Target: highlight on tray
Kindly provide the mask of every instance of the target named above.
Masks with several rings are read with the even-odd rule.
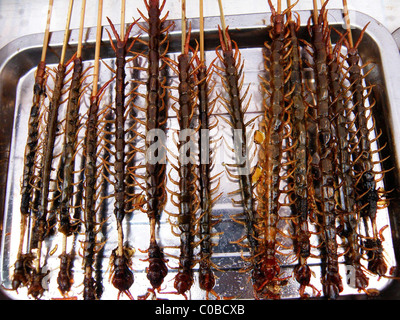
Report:
[[[3,279],[4,289],[17,292],[20,299],[242,299],[321,298],[334,299],[346,294],[378,295],[379,291],[370,283],[397,278],[390,272],[391,263],[386,256],[384,235],[388,226],[378,220],[389,206],[390,190],[385,189],[384,145],[380,140],[382,132],[375,118],[374,84],[367,79],[373,68],[359,53],[368,24],[354,38],[347,3],[343,0],[344,27],[328,23],[328,0],[314,1],[311,16],[304,22],[296,9],[297,1],[268,0],[262,11],[271,15],[263,29],[261,47],[251,53],[260,62],[258,71],[252,70],[247,48],[241,45],[241,30],[227,24],[222,0],[218,0],[220,15],[218,25],[208,25],[203,13],[203,0],[199,4],[199,30],[186,18],[186,1],[182,0],[182,20],[168,20],[168,1],[144,0],[145,11],[138,9],[139,19],[125,23],[126,9],[125,0],[121,0],[120,25],[107,18],[107,25],[102,26],[103,0],[98,0],[96,39],[92,61],[83,55],[86,1],[82,1],[78,42],[73,56],[67,57],[73,0],[69,2],[64,40],[56,67],[47,64],[53,0],[50,0],[41,58],[36,69],[29,116],[19,198],[19,208],[13,212],[13,219],[21,219],[16,232],[19,242],[10,258],[9,279]],[[239,276],[246,290],[229,280]],[[101,48],[107,48],[111,54],[101,56]],[[109,39],[102,39],[103,30]]]

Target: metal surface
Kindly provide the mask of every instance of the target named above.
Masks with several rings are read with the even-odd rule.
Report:
[[[6,288],[11,288],[10,280],[19,240],[19,225],[20,181],[22,173],[23,153],[26,140],[28,114],[32,98],[32,89],[35,69],[40,57],[43,36],[39,34],[21,38],[0,50],[0,100],[2,107],[0,111],[0,177],[2,186],[0,200],[3,224],[0,261],[1,283]],[[383,133],[378,144],[389,143],[381,157],[391,154],[390,160],[384,162],[384,169],[394,167],[384,180],[385,190],[392,190],[390,207],[378,213],[378,228],[390,225],[385,231],[385,251],[389,266],[396,266],[400,241],[399,224],[399,194],[400,178],[399,147],[394,141],[400,141],[400,117],[399,113],[400,93],[400,58],[396,44],[389,32],[376,21],[358,12],[352,12],[354,19],[354,36],[358,37],[361,29],[371,20],[359,49],[364,63],[369,62],[375,67],[366,80],[373,85],[373,98],[377,101],[374,111],[378,127]],[[226,173],[221,176],[221,191],[223,195],[214,208],[216,215],[222,214],[223,220],[215,229],[224,233],[214,238],[216,245],[213,261],[225,272],[218,272],[216,292],[222,296],[249,299],[253,297],[248,272],[239,272],[245,265],[241,255],[246,255],[246,250],[231,242],[243,236],[243,227],[232,221],[230,215],[240,212],[240,208],[234,208],[228,193],[238,188],[229,179]],[[251,84],[252,101],[247,116],[248,120],[260,112],[262,106],[259,77],[263,72],[262,51],[270,18],[270,14],[228,15],[226,21],[232,31],[232,37],[238,42],[245,64],[245,84]],[[145,294],[149,286],[145,271],[148,263],[141,260],[146,258],[146,254],[140,251],[148,248],[149,227],[146,213],[136,212],[124,220],[125,234],[130,245],[136,249],[133,259],[135,282],[130,291],[134,297]],[[104,289],[102,299],[115,299],[118,294],[109,282],[108,256],[116,246],[115,223],[111,199],[106,206],[103,218],[109,217],[103,227],[102,234],[107,241],[102,252],[103,257],[100,266]],[[172,247],[179,244],[179,238],[172,234],[167,215],[163,215],[160,230],[161,245],[165,247],[171,269],[161,289],[166,292],[174,291],[173,280],[176,270],[178,250]],[[47,249],[46,265],[50,271],[44,299],[62,297],[57,288],[56,278],[58,272],[60,248],[51,255],[52,250],[60,246],[60,238],[55,236],[46,241],[44,253]],[[220,17],[207,17],[205,21],[206,31],[206,61],[214,60],[218,40],[216,27]],[[370,287],[381,291],[381,297],[399,298],[399,282],[370,275]],[[71,295],[81,297],[82,289],[82,263],[79,254],[81,235],[74,241],[77,254],[74,264],[74,275],[75,281]],[[54,67],[57,63],[63,37],[63,32],[52,33],[47,65]],[[86,29],[83,56],[86,68],[91,65],[94,53],[95,28]],[[227,147],[223,144],[216,148],[215,172],[225,171],[224,165],[232,156]],[[346,285],[346,266],[341,262],[341,273],[345,287],[342,298],[366,297],[351,287],[351,278]],[[175,31],[171,35],[170,57],[175,58],[180,49],[180,21],[176,20]],[[168,145],[173,154],[174,147],[173,132],[177,127],[176,116],[170,107],[168,126]],[[282,298],[298,298],[298,285],[293,278],[282,289]],[[113,67],[113,52],[107,42],[106,32],[103,32],[102,60]],[[315,274],[312,284],[321,289],[319,259],[309,259]],[[328,16],[330,22],[340,29],[342,21],[342,10],[330,10]],[[224,137],[229,143],[230,129],[221,121],[214,135]],[[190,295],[191,299],[205,299],[205,293],[198,288],[196,276]],[[284,275],[290,276],[295,260],[293,256],[281,256],[285,260]],[[308,38],[305,26],[311,11],[300,11],[302,24],[301,37]],[[72,30],[67,58],[76,51],[77,30]],[[18,294],[12,291],[4,291],[12,299],[27,299],[26,289],[21,289]],[[111,75],[109,69],[102,65],[100,77],[101,84],[107,82]],[[191,19],[194,39],[199,28],[198,19]],[[160,298],[183,299],[182,295],[166,294]],[[178,211],[168,199],[166,210],[171,212]],[[176,77],[170,74],[169,81],[172,86],[176,83]],[[176,187],[169,181],[168,188],[172,189]],[[217,84],[217,91],[223,90]],[[173,167],[169,163],[167,171]],[[138,77],[147,77],[144,73]],[[224,113],[221,107],[219,113]],[[170,161],[174,161],[170,154]]]

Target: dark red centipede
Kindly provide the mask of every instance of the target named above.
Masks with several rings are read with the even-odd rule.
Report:
[[[149,37],[148,41],[141,40],[148,48],[147,58],[148,60],[148,79],[146,83],[147,91],[146,100],[147,104],[146,115],[146,132],[150,132],[160,130],[164,131],[165,124],[167,120],[167,106],[164,99],[166,94],[165,87],[165,77],[162,81],[160,62],[165,58],[166,51],[162,52],[162,45],[168,46],[168,31],[173,25],[169,24],[165,27],[162,25],[168,16],[168,12],[162,19],[161,14],[166,2],[165,0],[160,4],[160,0],[151,0],[148,2],[144,0],[148,13],[148,18],[138,9],[141,16],[148,24],[148,28],[138,25],[142,30],[147,33]],[[165,141],[160,141],[161,137],[158,135],[158,141],[159,147],[156,154],[147,156],[159,158],[161,160],[146,161],[145,185],[147,209],[146,210],[150,223],[150,244],[147,250],[149,265],[147,269],[147,276],[153,289],[159,289],[168,271],[164,254],[156,240],[156,232],[155,228],[160,219],[166,200],[166,191],[165,186],[166,182]],[[146,139],[146,143],[145,150],[147,151],[153,142]]]
[[[114,174],[115,181],[113,182],[114,190],[114,214],[117,220],[118,242],[118,248],[112,252],[112,257],[113,271],[111,277],[111,281],[115,288],[119,290],[119,296],[122,292],[132,298],[129,289],[134,281],[134,277],[130,268],[131,262],[131,253],[126,253],[130,250],[123,245],[123,237],[122,222],[126,214],[125,209],[126,196],[125,187],[126,183],[125,160],[125,147],[126,143],[125,138],[125,88],[126,84],[125,79],[125,75],[126,56],[134,44],[136,39],[132,40],[128,47],[128,43],[130,32],[135,23],[130,24],[123,39],[121,39],[113,24],[109,18],[107,18],[113,33],[117,41],[115,47],[111,39],[109,31],[110,42],[116,56],[115,99],[115,153],[114,151],[115,159],[113,165],[115,173]]]

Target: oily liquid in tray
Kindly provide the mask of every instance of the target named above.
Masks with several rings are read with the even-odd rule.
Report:
[[[216,232],[225,232],[212,238],[216,245],[212,260],[223,272],[215,271],[217,278],[215,290],[218,295],[243,299],[253,299],[250,272],[240,272],[246,265],[241,256],[248,255],[247,249],[233,243],[245,234],[243,226],[233,221],[229,216],[241,212],[241,208],[233,207],[229,193],[236,190],[238,186],[230,181],[225,171],[221,176],[220,192],[224,194],[215,204],[213,209],[216,216],[222,215],[222,221],[215,226]],[[23,149],[26,139],[26,125],[32,96],[31,92],[35,70],[30,70],[19,82],[17,88],[17,98],[7,186],[7,195],[5,211],[4,237],[1,261],[2,265],[2,284],[7,288],[11,287],[10,277],[12,272],[18,246],[20,214],[19,212],[21,171],[23,159]],[[126,242],[135,249],[132,261],[135,280],[130,291],[135,298],[146,293],[150,287],[145,270],[148,264],[145,260],[147,256],[137,249],[145,250],[148,246],[149,238],[148,218],[146,214],[138,211],[125,217],[123,225]],[[101,299],[116,299],[118,293],[109,280],[109,256],[117,244],[117,238],[115,218],[113,214],[113,199],[104,200],[103,209],[99,211],[100,221],[105,221],[100,233],[106,241],[95,264],[98,279],[102,281],[103,289]],[[245,48],[238,42],[244,62],[244,88],[251,84],[248,96],[252,96],[252,101],[245,117],[245,123],[262,112],[262,93],[259,76],[263,74],[263,45],[261,41]],[[161,288],[165,293],[174,291],[173,284],[178,260],[168,255],[179,256],[179,249],[170,247],[179,245],[179,238],[172,234],[167,213],[161,216],[159,244],[163,246],[168,260],[169,272]],[[61,298],[56,281],[59,265],[59,256],[61,252],[61,237],[57,234],[45,241],[46,268],[51,271],[45,279],[50,281],[45,286],[46,290],[42,299]],[[209,134],[217,138],[224,136],[215,150],[214,168],[212,175],[225,170],[224,163],[233,163],[234,156],[229,147],[233,145],[231,128],[223,121],[219,120],[219,125]],[[70,236],[68,247],[74,246],[76,252],[73,269],[75,282],[69,295],[81,298],[83,289],[83,274],[80,241],[84,241],[84,235],[80,234],[75,238]],[[170,107],[167,125],[167,146],[173,154],[177,154],[176,145],[172,136],[179,127],[175,114]],[[320,258],[309,257],[308,262],[314,274],[310,282],[321,291],[320,274]],[[281,298],[298,297],[298,284],[295,279],[289,277],[287,285],[282,286]],[[389,266],[394,265],[392,244],[389,227],[384,233],[385,239],[383,243]],[[296,262],[294,255],[280,256],[285,263],[282,267],[282,276],[291,276]],[[205,299],[205,292],[198,288],[197,265],[194,269],[194,283],[188,297],[192,299]],[[341,295],[358,293],[347,284],[345,260],[340,256],[340,273],[343,279],[344,289]],[[100,105],[100,111],[114,100],[114,84],[111,83]],[[378,210],[377,219],[378,229],[389,224],[388,209]],[[383,278],[377,281],[377,277],[368,275],[370,279],[370,288],[383,289],[389,280]],[[100,83],[105,83],[113,76],[105,66],[100,66]],[[15,299],[27,299],[26,288],[20,288],[17,295],[14,291],[6,291]],[[89,92],[82,99],[81,116],[86,112],[89,104]],[[248,128],[248,137],[251,142],[258,125],[257,121]],[[176,207],[171,203],[169,194],[165,209],[176,214]],[[174,299],[184,299],[176,294],[159,294],[159,298]],[[206,52],[206,61],[211,62],[215,57],[214,48]],[[113,192],[112,186],[105,182],[102,192],[107,195]],[[303,74],[311,87],[313,82],[311,69]],[[290,216],[290,207],[281,207],[280,216]],[[104,61],[115,69],[115,60],[110,57],[103,57]],[[168,76],[168,85],[176,85],[178,79],[174,76]],[[319,243],[318,236],[313,235],[310,243],[316,247]],[[147,73],[139,71],[135,74],[142,80],[147,79]],[[81,165],[81,152],[74,162],[77,170]],[[223,89],[215,76],[216,85],[214,95]],[[216,106],[215,113],[225,114],[223,106]],[[145,101],[139,98],[135,101],[140,107],[145,107]],[[176,191],[176,186],[167,180],[167,188]],[[128,81],[133,71],[127,67],[126,72]],[[285,238],[284,245],[291,245],[291,239]],[[63,115],[66,109],[63,104],[59,114]],[[312,254],[318,255],[320,250],[313,248]],[[84,67],[91,65],[92,61],[84,61]],[[82,139],[85,130],[81,130],[78,140]],[[168,54],[174,60],[179,53]],[[255,150],[254,143],[249,151],[252,155]],[[167,173],[172,169],[171,165],[167,162]],[[136,145],[141,146],[145,142],[138,140]],[[138,58],[139,63],[144,64],[146,60]],[[138,155],[137,162],[143,161],[142,157]],[[127,299],[127,295],[121,295],[120,299]],[[177,95],[176,91],[172,89],[171,94]],[[257,42],[261,37],[253,37]],[[139,112],[137,117],[144,118]],[[313,293],[309,288],[305,292]],[[251,166],[255,165],[256,157]],[[281,248],[282,253],[288,252]],[[56,148],[61,148],[60,142]],[[196,247],[195,254],[200,249]],[[376,143],[372,148],[377,149]],[[315,231],[311,225],[310,230]]]

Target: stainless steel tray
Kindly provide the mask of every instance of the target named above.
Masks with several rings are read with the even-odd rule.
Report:
[[[43,34],[35,34],[15,40],[0,51],[0,213],[3,220],[0,262],[0,277],[3,288],[11,288],[10,280],[19,240],[19,224],[20,182],[22,173],[23,155],[35,68],[40,58]],[[358,12],[351,12],[352,24],[356,38],[365,24],[370,23],[359,49],[364,62],[371,62],[375,67],[366,80],[374,84],[373,95],[377,102],[374,111],[378,129],[382,129],[383,133],[380,142],[387,142],[388,146],[380,157],[392,156],[384,164],[386,168],[395,167],[384,179],[385,190],[392,190],[390,206],[378,213],[378,228],[389,225],[385,232],[385,252],[389,266],[396,266],[399,253],[399,207],[400,167],[398,149],[395,141],[400,141],[399,109],[400,97],[400,59],[395,41],[388,31],[372,18]],[[215,230],[225,232],[214,239],[216,243],[214,261],[224,272],[216,272],[218,277],[215,290],[219,295],[241,299],[253,299],[249,272],[238,272],[245,265],[241,257],[243,248],[233,244],[244,232],[242,226],[232,221],[230,216],[241,209],[233,207],[228,193],[238,188],[225,175],[221,176],[221,191],[223,195],[214,207],[216,215],[222,214],[222,221]],[[230,28],[232,37],[239,45],[245,64],[245,84],[251,84],[252,103],[246,116],[250,118],[261,111],[261,96],[259,88],[259,76],[263,69],[262,52],[271,13],[227,16],[226,21]],[[149,285],[145,271],[148,263],[141,261],[147,257],[137,249],[145,250],[148,246],[149,229],[147,217],[144,213],[136,212],[124,219],[125,236],[130,245],[136,249],[133,261],[135,281],[130,291],[134,297],[145,294]],[[118,293],[109,282],[108,256],[116,246],[115,223],[111,202],[105,214],[109,218],[104,226],[103,234],[107,239],[100,263],[102,282],[104,288],[102,299],[115,299]],[[50,254],[59,244],[60,239],[56,236],[46,241],[47,258],[46,265],[51,272],[45,280],[47,289],[42,299],[61,298],[56,281],[59,264],[60,249]],[[215,48],[218,44],[217,26],[220,17],[207,17],[205,21],[206,31],[206,60],[211,63],[215,56]],[[370,275],[370,287],[381,291],[381,298],[400,298],[399,282]],[[178,251],[169,247],[179,244],[179,238],[172,235],[167,216],[163,214],[160,229],[161,243],[169,255],[178,255]],[[56,32],[51,35],[47,61],[50,67],[56,67],[64,33]],[[86,67],[93,63],[95,28],[85,30],[83,54]],[[81,257],[77,254],[74,263],[74,285],[70,295],[81,298],[83,277]],[[344,285],[343,299],[367,297],[346,283],[346,267],[341,259],[341,273]],[[174,21],[176,25],[170,39],[170,57],[175,58],[180,52],[180,21]],[[222,145],[216,148],[216,161],[215,172],[224,171],[223,162],[230,158],[229,150]],[[298,298],[298,284],[293,278],[282,289],[282,298]],[[101,58],[109,64],[113,65],[113,54],[104,31]],[[331,24],[340,29],[343,24],[342,10],[329,10],[328,18]],[[319,259],[309,259],[315,275],[311,283],[321,290]],[[162,287],[163,292],[174,292],[173,281],[176,270],[170,269]],[[192,299],[205,299],[205,293],[199,289],[197,274],[189,296]],[[301,37],[308,38],[306,24],[312,11],[299,11],[302,23]],[[6,296],[13,299],[28,299],[25,288],[21,288],[18,292],[2,290]],[[76,49],[78,31],[72,29],[67,57],[72,56]],[[221,122],[215,132],[216,136],[230,137],[230,130]],[[290,275],[295,262],[292,256],[283,267],[284,275]],[[170,108],[168,127],[177,129],[176,116]],[[100,82],[105,83],[110,77],[109,70],[102,65]],[[193,30],[193,38],[198,37],[199,19],[190,19]],[[173,299],[184,299],[174,294],[159,294],[160,298]],[[172,129],[168,135],[168,146],[173,147]],[[170,267],[177,267],[176,259],[168,257]],[[169,199],[166,209],[172,212],[176,211]],[[75,242],[77,253],[80,246],[81,234]],[[177,78],[170,74],[169,80],[173,85]],[[174,188],[169,181],[168,187]],[[128,298],[122,294],[121,299]],[[216,90],[221,90],[220,84]]]

